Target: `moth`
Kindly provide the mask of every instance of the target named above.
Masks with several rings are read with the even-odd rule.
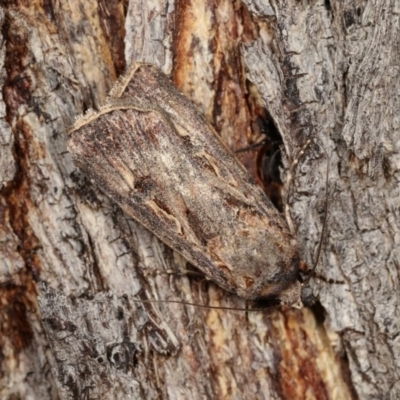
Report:
[[[77,165],[99,189],[120,205],[124,211],[161,239],[166,244],[179,253],[221,287],[246,299],[275,298],[286,304],[299,306],[301,285],[298,280],[300,261],[297,243],[282,217],[258,185],[219,138],[217,134],[195,107],[160,70],[150,64],[135,64],[115,85],[103,105],[77,118],[69,133],[68,147]]]

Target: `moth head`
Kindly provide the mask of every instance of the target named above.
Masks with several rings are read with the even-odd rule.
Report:
[[[303,308],[303,304],[301,300],[301,290],[302,284],[298,281],[297,280],[294,282],[288,287],[280,293],[278,297],[282,305],[286,305],[299,309]]]
[[[245,289],[241,295],[250,300],[279,300],[280,304],[290,306],[296,308],[302,308],[303,305],[301,301],[301,288],[302,286],[299,280],[299,267],[302,263],[297,256],[294,256],[289,264],[287,264],[282,268],[278,268],[279,272],[276,271],[272,276],[267,272],[264,277],[264,279],[259,280],[258,284],[253,284]]]
[[[290,306],[296,308],[302,308],[303,304],[301,300],[301,292],[302,284],[297,280],[291,281],[288,286],[287,283],[284,287],[281,282],[274,284],[267,284],[259,297],[265,299],[275,299],[279,300],[280,304]]]

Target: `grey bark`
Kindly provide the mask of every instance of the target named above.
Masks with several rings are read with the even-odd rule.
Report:
[[[242,398],[395,399],[399,397],[399,191],[399,6],[394,0],[361,2],[244,2],[249,7],[223,0],[214,3],[161,1],[89,2],[75,0],[32,4],[3,3],[2,81],[3,91],[0,162],[1,202],[0,255],[0,397],[33,399]],[[324,218],[326,170],[329,166],[328,228],[317,270],[308,287],[321,306],[299,310],[275,310],[248,314],[195,308],[178,304],[144,304],[136,301],[141,298],[188,301],[202,304],[244,306],[244,301],[199,278],[175,274],[187,270],[186,262],[125,214],[91,185],[74,165],[66,147],[66,130],[76,115],[102,101],[118,75],[132,60],[152,62],[167,72],[215,126],[232,149],[240,148],[251,134],[248,122],[251,112],[243,73],[257,86],[263,106],[270,112],[283,138],[286,158],[283,176],[288,180],[290,166],[307,139],[312,139],[286,187],[290,212],[305,262],[311,267],[315,261]]]
[[[400,201],[399,178],[399,128],[397,115],[399,108],[399,2],[378,1],[374,2],[338,2],[303,5],[288,2],[274,5],[275,17],[279,23],[275,32],[275,50],[271,51],[261,40],[246,47],[244,54],[250,77],[257,85],[285,140],[285,148],[290,155],[309,136],[325,150],[311,150],[308,159],[302,163],[295,177],[295,192],[291,197],[292,213],[306,260],[313,265],[313,250],[320,237],[321,205],[325,170],[329,161],[329,232],[317,271],[329,281],[313,280],[310,287],[325,309],[327,317],[326,325],[339,334],[349,361],[352,381],[360,398],[396,398],[400,396],[399,376],[400,350],[398,337],[400,325],[399,300],[399,211]],[[270,7],[259,5],[257,11],[260,18],[270,19]],[[332,280],[343,284],[331,284]]]

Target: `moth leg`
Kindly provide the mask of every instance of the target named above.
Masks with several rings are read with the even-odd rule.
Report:
[[[266,141],[266,139],[262,139],[262,140],[256,143],[254,143],[250,145],[243,148],[241,148],[235,151],[235,154],[239,154],[240,153],[257,149],[264,145]]]

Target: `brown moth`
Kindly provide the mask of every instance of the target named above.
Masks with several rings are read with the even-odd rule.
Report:
[[[300,262],[297,244],[282,217],[252,178],[221,141],[213,129],[195,107],[171,82],[159,69],[147,64],[136,64],[115,85],[105,103],[98,111],[91,110],[77,119],[70,131],[69,149],[76,163],[98,188],[121,206],[126,212],[223,288],[246,299],[277,298],[287,304],[300,305],[300,285],[298,275]]]

